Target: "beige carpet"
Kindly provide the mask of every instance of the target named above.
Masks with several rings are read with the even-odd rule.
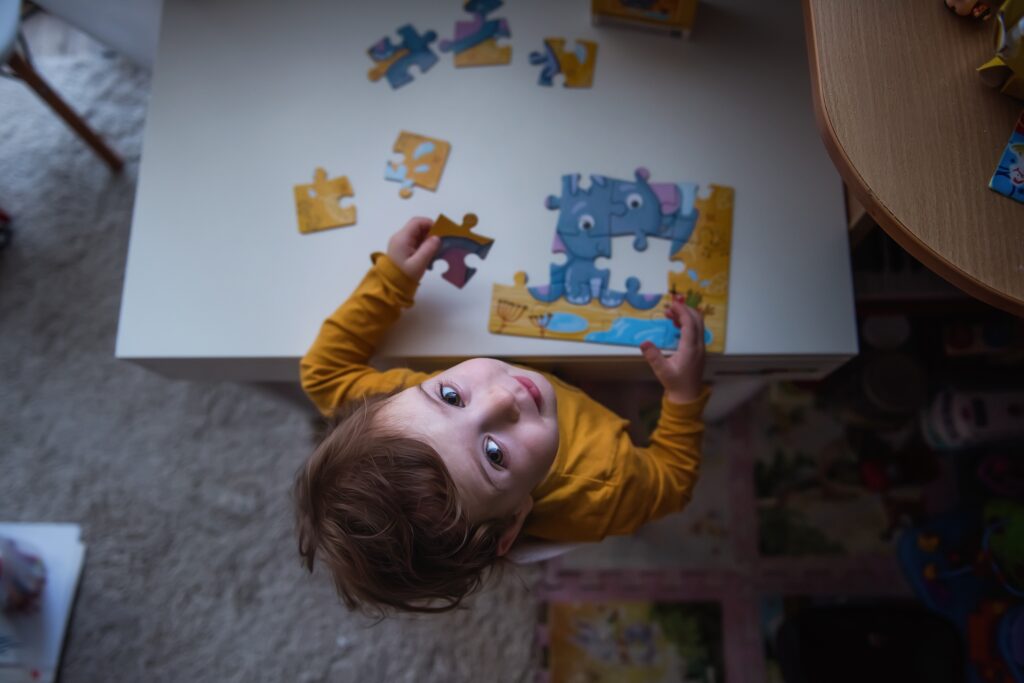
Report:
[[[467,611],[437,617],[390,619],[376,625],[341,608],[323,576],[311,579],[300,570],[294,546],[288,495],[291,475],[308,450],[312,431],[307,411],[248,386],[172,381],[112,357],[149,80],[149,74],[97,50],[90,55],[38,59],[39,70],[129,161],[125,174],[115,177],[22,83],[0,78],[0,205],[15,217],[14,243],[0,255],[0,519],[12,521],[67,521],[81,523],[88,548],[84,576],[65,652],[61,680],[65,683],[104,681],[511,681],[531,679],[535,605],[529,586],[539,577],[537,567],[494,583]]]

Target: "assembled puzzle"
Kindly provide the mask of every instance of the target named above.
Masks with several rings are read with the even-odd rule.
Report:
[[[462,225],[456,224],[442,213],[434,223],[429,234],[441,237],[441,246],[427,269],[432,269],[435,262],[441,260],[448,262],[448,270],[441,276],[457,287],[462,289],[477,270],[465,264],[465,258],[470,254],[474,254],[482,260],[488,255],[494,240],[471,232],[478,222],[476,214],[465,214]]]
[[[559,211],[551,252],[565,255],[565,262],[551,264],[549,284],[528,284],[525,272],[518,272],[513,285],[494,284],[489,325],[491,333],[636,346],[647,340],[668,351],[678,345],[679,331],[662,311],[674,299],[680,299],[704,313],[706,347],[712,351],[724,351],[734,190],[728,187],[711,184],[702,189],[695,183],[651,183],[648,169],[638,168],[632,181],[592,174],[589,188],[580,187],[580,174],[563,175],[561,197],[548,196],[545,207]],[[610,270],[596,267],[596,258],[611,257],[613,237],[632,236],[632,248],[643,251],[650,237],[670,241],[670,263],[666,263],[667,279],[666,288],[645,293],[637,276],[626,279],[624,292],[610,288]],[[670,270],[673,261],[683,264],[680,271]]]
[[[442,52],[452,52],[454,56],[454,63],[456,67],[503,65],[510,63],[512,50],[510,46],[498,45],[497,38],[509,38],[511,34],[507,19],[488,19],[487,15],[502,6],[502,0],[467,0],[464,4],[464,9],[473,15],[473,20],[456,22],[453,40],[441,40],[439,47]]]
[[[413,195],[412,187],[417,186],[433,191],[437,188],[451,149],[450,142],[402,131],[393,146],[393,152],[403,155],[402,162],[387,162],[384,179],[400,183],[399,195],[406,199]]]
[[[559,74],[564,75],[564,88],[587,88],[592,87],[598,46],[596,42],[587,40],[578,40],[576,46],[571,50],[565,50],[566,41],[564,38],[546,38],[544,50],[532,52],[529,56],[530,64],[542,66],[538,82],[541,86],[552,86],[554,77]]]
[[[385,77],[394,90],[413,81],[413,76],[408,72],[413,65],[418,66],[421,73],[425,73],[437,63],[438,58],[430,48],[430,43],[437,39],[437,32],[431,31],[421,35],[410,23],[399,28],[397,32],[401,39],[400,44],[394,45],[389,37],[385,37],[372,45],[366,52],[376,64],[368,72],[369,81],[375,82]]]
[[[315,170],[313,183],[296,185],[293,187],[299,231],[304,234],[356,224],[356,206],[342,206],[340,202],[342,198],[355,196],[347,176],[328,179],[326,170],[319,167]]]

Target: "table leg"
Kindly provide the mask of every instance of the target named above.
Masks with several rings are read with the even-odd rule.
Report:
[[[8,63],[13,72],[24,81],[81,137],[103,160],[114,172],[119,172],[123,166],[123,160],[112,150],[105,143],[74,110],[69,107],[60,97],[40,76],[31,63],[15,50],[8,59]]]

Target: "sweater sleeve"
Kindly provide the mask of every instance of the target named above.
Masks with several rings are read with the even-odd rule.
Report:
[[[379,345],[404,308],[412,306],[418,282],[408,277],[385,254],[377,252],[372,256],[373,264],[356,289],[323,324],[316,339],[300,362],[300,374],[303,390],[325,416],[346,401],[370,394],[388,392],[418,383],[427,376],[402,367],[382,372],[372,367],[370,361]]]
[[[604,535],[630,534],[646,523],[682,509],[689,502],[699,471],[703,424],[701,416],[711,391],[706,385],[700,396],[688,404],[676,404],[663,397],[659,420],[648,447],[636,447],[626,439],[619,442],[626,444],[627,453],[620,453],[623,476],[618,485]]]

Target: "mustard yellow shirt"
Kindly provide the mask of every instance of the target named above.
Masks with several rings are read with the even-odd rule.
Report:
[[[707,387],[696,401],[682,405],[663,400],[659,422],[647,447],[635,447],[627,433],[627,422],[579,390],[546,373],[556,392],[560,443],[552,467],[543,481],[531,492],[535,503],[522,532],[537,538],[567,542],[597,541],[609,535],[630,534],[647,522],[683,508],[689,500],[698,474],[703,426],[700,416],[709,394]],[[386,392],[420,384],[432,375],[401,367],[380,372],[369,364],[374,352],[403,309],[411,306],[419,283],[405,275],[385,254],[373,254],[373,265],[353,294],[324,322],[318,336],[301,362],[301,386],[323,414],[329,414],[343,402],[369,394]]]

